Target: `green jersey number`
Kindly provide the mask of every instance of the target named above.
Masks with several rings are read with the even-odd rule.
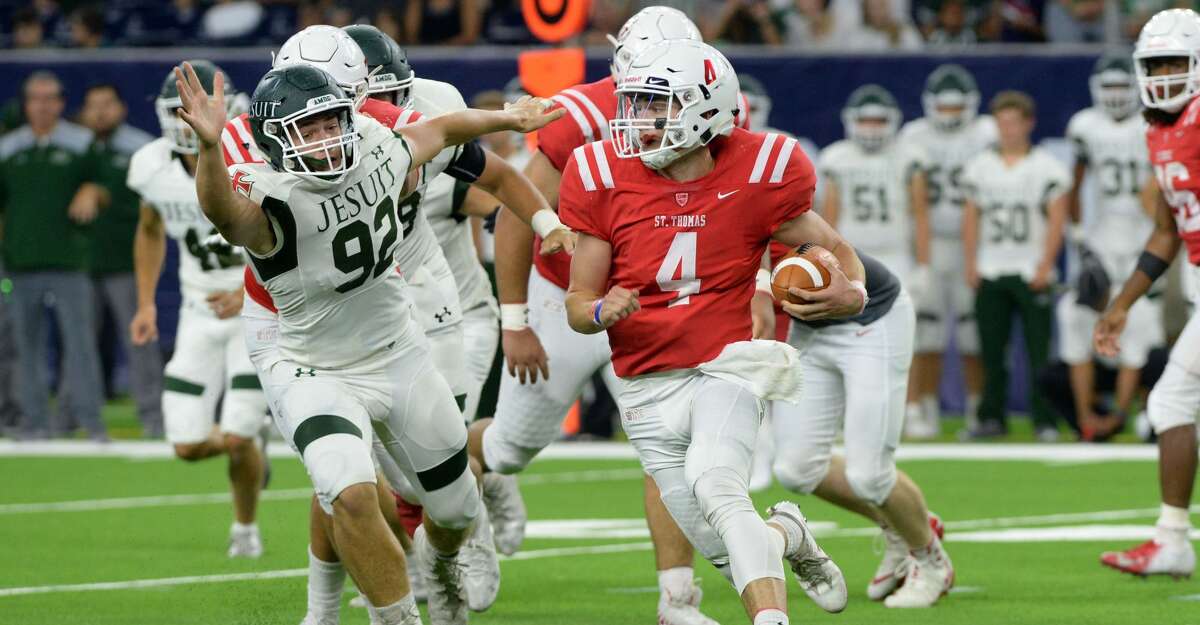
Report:
[[[184,244],[188,252],[196,259],[202,270],[206,272],[216,269],[223,269],[240,266],[244,264],[241,256],[230,247],[228,253],[222,253],[208,247],[203,244],[199,233],[194,229],[189,228],[184,237]],[[216,234],[215,229],[209,234]]]
[[[962,201],[960,180],[963,170],[961,166],[946,169],[939,165],[932,165],[927,170],[927,178],[928,200],[930,206],[938,206],[943,199],[947,199],[956,207],[961,208]]]
[[[1031,223],[1031,209],[1026,205],[1021,203],[1009,204],[996,203],[984,207],[982,216],[989,224],[989,242],[995,244],[1003,243],[1005,240],[1017,243],[1024,243],[1029,239]]]
[[[1100,191],[1104,196],[1109,197],[1120,195],[1136,195],[1140,192],[1141,174],[1139,163],[1133,160],[1123,161],[1113,158],[1107,158],[1099,162],[1096,174]]]
[[[335,288],[338,293],[346,293],[362,285],[371,277],[379,277],[391,266],[399,231],[392,198],[388,197],[376,207],[373,226],[375,233],[386,227],[377,258],[373,247],[372,230],[366,222],[357,220],[346,224],[335,234],[332,244],[332,252],[335,267],[346,274],[358,274]]]
[[[889,223],[889,207],[886,189],[882,187],[876,187],[865,185],[856,185],[852,188],[851,199],[854,220],[861,222],[876,220],[882,223]]]
[[[404,199],[400,205],[399,210],[399,221],[403,228],[403,237],[408,238],[411,234],[414,228],[419,206],[422,198],[420,192],[414,192]]]

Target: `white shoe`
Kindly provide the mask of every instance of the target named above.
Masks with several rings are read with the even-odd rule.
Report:
[[[768,521],[776,523],[787,532],[787,545],[791,552],[785,556],[800,586],[815,603],[827,612],[836,613],[845,609],[849,597],[843,574],[839,568],[817,544],[808,527],[805,518],[795,503],[785,501],[776,504],[768,510]]]
[[[417,604],[426,603],[428,598],[428,584],[426,579],[420,574],[421,568],[421,563],[420,556],[414,548],[413,551],[405,553],[407,565],[407,573],[409,578],[410,590]]]
[[[513,555],[520,547],[524,538],[527,519],[527,512],[515,476],[491,472],[483,474],[482,485],[482,497],[490,515],[496,550],[505,555]]]
[[[485,506],[481,506],[482,511],[475,523],[475,527],[460,551],[460,558],[464,565],[463,580],[469,609],[476,612],[484,612],[495,602],[500,586],[500,569],[491,525]]]
[[[922,608],[931,607],[953,587],[955,575],[953,565],[940,543],[936,542],[936,550],[932,556],[924,560],[913,558],[903,585],[884,600],[884,605],[889,608]]]
[[[420,556],[420,574],[426,579],[428,590],[427,606],[430,621],[439,625],[462,625],[467,623],[468,608],[466,592],[463,580],[463,567],[458,556],[448,558],[438,554],[428,539],[423,525],[417,529],[413,538],[414,549]]]
[[[904,428],[904,433],[907,438],[919,440],[926,440],[934,438],[939,434],[940,424],[931,424],[920,404],[907,404]]]
[[[304,618],[300,623],[300,625],[340,625],[338,617],[318,618],[310,614],[306,614]]]
[[[881,532],[886,544],[882,560],[876,570],[874,576],[867,587],[867,596],[873,601],[880,601],[890,595],[900,586],[908,572],[911,562],[907,544],[901,536],[893,530],[888,529]]]
[[[1188,540],[1162,542],[1152,539],[1134,548],[1119,552],[1107,552],[1101,555],[1101,563],[1122,572],[1144,577],[1155,575],[1167,575],[1176,579],[1189,578],[1194,573],[1196,562],[1195,550]]]
[[[246,558],[257,559],[263,554],[263,545],[256,525],[246,529],[240,529],[235,526],[231,528],[227,555],[231,558]]]
[[[703,594],[700,588],[693,583],[684,595],[676,596],[665,593],[661,594],[658,606],[658,625],[719,625],[719,623],[700,612],[699,607]]]
[[[364,594],[359,593],[348,602],[348,605],[353,608],[365,609],[368,608],[368,604]]]

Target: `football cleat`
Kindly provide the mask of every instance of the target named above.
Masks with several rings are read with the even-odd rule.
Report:
[[[703,594],[701,589],[693,583],[683,595],[672,595],[664,591],[660,596],[658,607],[658,625],[719,625],[719,623],[700,612],[699,607]]]
[[[941,545],[940,541],[935,541],[933,554],[926,559],[911,558],[911,563],[903,584],[884,600],[884,606],[891,608],[923,608],[932,606],[953,587],[955,575],[952,563]]]
[[[339,618],[335,616],[327,618],[319,618],[310,614],[306,614],[305,618],[301,621],[299,625],[339,625]]]
[[[425,578],[428,590],[427,605],[430,621],[442,625],[463,625],[467,622],[468,612],[467,597],[463,577],[463,566],[458,556],[447,556],[437,553],[427,537],[424,526],[420,526],[413,537],[414,550],[420,557],[419,572]]]
[[[927,440],[935,438],[940,434],[940,428],[938,423],[931,423],[922,407],[919,403],[907,404],[904,426],[904,433],[907,438],[915,440]]]
[[[500,586],[500,568],[491,525],[484,506],[467,541],[461,548],[460,557],[464,565],[463,581],[469,609],[476,612],[486,611],[495,602]]]
[[[229,558],[248,558],[255,559],[260,557],[264,551],[257,526],[246,529],[231,528],[227,554]]]
[[[1106,552],[1101,556],[1101,564],[1120,571],[1143,577],[1154,575],[1168,575],[1176,579],[1190,578],[1195,569],[1195,552],[1190,542],[1183,542],[1176,545],[1172,545],[1150,540],[1126,551]]]
[[[482,494],[485,505],[490,515],[496,550],[505,555],[513,555],[519,548],[524,539],[527,513],[515,476],[491,472],[483,474],[482,485]]]
[[[789,552],[785,556],[800,586],[817,605],[828,612],[834,613],[841,612],[847,605],[848,593],[844,577],[840,569],[818,545],[806,523],[805,518],[795,503],[785,501],[776,504],[768,510],[768,521],[776,523],[786,531]]]
[[[884,557],[868,586],[867,594],[872,601],[881,601],[895,591],[904,581],[912,562],[907,545],[897,532],[886,528],[881,535],[885,542]],[[934,536],[940,541],[945,537],[945,524],[937,514],[930,512],[927,517]]]

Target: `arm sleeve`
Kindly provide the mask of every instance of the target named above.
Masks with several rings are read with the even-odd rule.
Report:
[[[598,192],[585,190],[574,155],[570,155],[567,159],[560,184],[558,211],[561,221],[571,229],[606,241],[610,240],[610,234],[600,209],[594,197]],[[586,162],[582,165],[587,166]]]
[[[482,174],[486,165],[486,154],[476,139],[460,146],[457,155],[447,167],[444,172],[459,181],[467,183],[474,183]]]

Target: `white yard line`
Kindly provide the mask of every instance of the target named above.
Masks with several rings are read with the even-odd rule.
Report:
[[[1119,461],[1156,461],[1157,447],[1144,444],[1094,445],[1076,443],[1056,444],[1028,444],[916,443],[902,445],[897,453],[898,460],[957,460],[968,461],[989,460],[1026,461],[1062,464]],[[18,442],[3,439],[0,443],[0,457],[116,457],[130,459],[173,459],[172,447],[163,441],[123,441],[104,443],[85,441],[48,441]],[[539,455],[539,459],[614,460],[635,460],[636,456],[632,447],[623,442],[567,443],[553,443]],[[286,443],[272,440],[268,449],[271,457],[295,457],[294,453]]]

